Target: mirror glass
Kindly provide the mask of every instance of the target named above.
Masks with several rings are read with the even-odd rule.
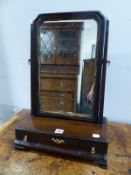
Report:
[[[53,114],[58,113],[62,115],[72,117],[72,116],[79,117],[92,117],[93,113],[93,108],[95,97],[95,83],[97,59],[96,55],[97,49],[97,40],[98,26],[97,22],[93,19],[86,19],[84,20],[70,20],[48,21],[44,21],[39,27],[37,34],[37,58],[39,65],[39,104],[41,112],[47,112]]]

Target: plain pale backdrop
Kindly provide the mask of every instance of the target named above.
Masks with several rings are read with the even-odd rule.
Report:
[[[105,100],[104,115],[110,120],[122,122],[131,123],[131,1],[129,0],[99,0],[101,1],[95,0],[37,0],[0,0],[0,104],[12,106],[16,106],[22,108],[30,108],[30,67],[27,62],[30,57],[30,25],[32,20],[34,20],[39,13],[55,12],[74,11],[80,11],[97,10],[101,11],[104,15],[110,19],[109,41],[108,54],[108,58],[111,62],[110,66],[107,69],[106,89],[105,94]]]

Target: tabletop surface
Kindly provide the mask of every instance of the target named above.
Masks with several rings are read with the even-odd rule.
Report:
[[[73,159],[68,159],[64,157],[56,156],[42,152],[29,151],[25,151],[15,150],[13,144],[15,137],[15,133],[14,129],[20,119],[21,115],[16,115],[7,122],[2,126],[0,128],[0,175],[57,175],[131,175],[131,125],[122,124],[110,122],[108,124],[109,143],[108,160],[108,169],[106,170],[99,167],[86,161],[77,160]]]

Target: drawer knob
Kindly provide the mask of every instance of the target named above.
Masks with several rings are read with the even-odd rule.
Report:
[[[63,93],[61,93],[60,96],[63,97],[66,95]]]
[[[55,138],[57,139],[53,138],[51,138],[51,139],[54,143],[59,144],[65,143],[64,140],[60,139]]]
[[[63,87],[66,85],[62,82],[60,82],[60,86]]]
[[[23,142],[27,142],[28,140],[28,136],[26,134],[23,139]]]
[[[91,149],[91,153],[94,154],[95,154],[95,147],[92,147]]]
[[[60,105],[64,105],[64,101],[60,101]]]

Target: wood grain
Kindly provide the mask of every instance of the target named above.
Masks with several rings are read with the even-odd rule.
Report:
[[[102,169],[88,162],[72,159],[68,159],[64,157],[54,156],[44,153],[36,152],[32,151],[26,152],[28,151],[23,151],[15,150],[13,146],[13,142],[15,138],[15,132],[14,130],[16,125],[21,118],[16,116],[7,123],[9,124],[4,125],[0,131],[0,175],[37,175],[35,174],[44,175],[130,175],[131,173],[131,125],[119,124],[110,122],[108,126],[110,144],[109,145],[109,156],[108,164],[109,166],[107,170]]]

